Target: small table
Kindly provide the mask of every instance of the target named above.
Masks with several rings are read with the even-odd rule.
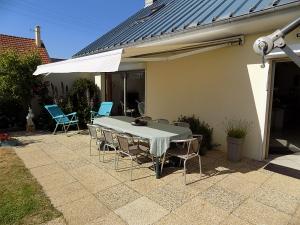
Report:
[[[191,130],[188,128],[176,126],[168,124],[164,124],[150,121],[149,120],[147,126],[134,126],[130,123],[134,121],[134,118],[130,117],[122,116],[117,116],[113,117],[103,117],[94,119],[94,123],[104,127],[110,128],[119,132],[129,133],[133,135],[148,139],[149,139],[150,143],[150,153],[156,157],[156,177],[159,178],[160,176],[159,162],[159,158],[165,153],[170,146],[170,142],[173,140],[185,139],[191,136],[192,134]]]

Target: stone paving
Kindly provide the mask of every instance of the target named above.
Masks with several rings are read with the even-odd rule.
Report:
[[[53,135],[49,133],[37,133],[32,134],[16,133],[14,136],[26,144],[15,148],[18,155],[43,187],[55,207],[63,213],[64,217],[51,221],[48,225],[74,224],[83,225],[151,225],[282,225],[300,225],[300,180],[274,173],[263,169],[264,163],[246,159],[239,163],[231,163],[226,160],[226,155],[220,151],[209,151],[207,155],[202,157],[203,175],[200,181],[196,162],[188,165],[189,171],[187,175],[188,185],[184,185],[182,171],[174,168],[166,168],[161,179],[155,179],[155,175],[150,162],[141,165],[134,170],[133,175],[134,181],[130,181],[129,161],[124,157],[120,162],[118,171],[114,170],[113,154],[106,154],[105,163],[99,162],[98,153],[94,144],[91,157],[89,153],[89,136],[85,134],[70,133]]]

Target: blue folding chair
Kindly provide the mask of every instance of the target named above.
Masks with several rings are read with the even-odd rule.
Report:
[[[77,125],[78,130],[79,130],[77,114],[77,112],[75,112],[65,115],[59,107],[55,104],[53,105],[46,105],[44,106],[45,108],[56,122],[56,126],[54,131],[53,134],[55,134],[57,129],[59,125],[62,125],[64,132],[67,132],[70,126],[73,125]]]
[[[91,121],[93,124],[94,119],[98,117],[109,116],[110,116],[111,111],[113,106],[113,102],[102,102],[98,111],[99,112],[91,111]]]

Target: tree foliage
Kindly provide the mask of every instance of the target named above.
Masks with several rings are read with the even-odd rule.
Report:
[[[17,52],[12,50],[8,50],[0,53],[0,123],[0,127],[4,128],[8,124],[12,125],[19,124],[19,125],[25,122],[25,114],[33,96],[44,90],[42,78],[34,76],[33,77],[33,73],[37,66],[41,64],[41,60],[37,52],[31,51],[33,52],[23,53],[21,54]]]

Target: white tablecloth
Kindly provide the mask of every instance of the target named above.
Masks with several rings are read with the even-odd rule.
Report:
[[[160,156],[164,154],[169,147],[171,140],[185,139],[192,135],[191,129],[187,128],[181,127],[165,124],[160,124],[152,122],[148,122],[148,126],[134,126],[129,123],[135,119],[128,117],[102,117],[94,119],[94,124],[97,124],[101,126],[113,129],[119,132],[124,132],[129,133],[136,136],[149,139],[150,143],[150,153],[156,156]]]

